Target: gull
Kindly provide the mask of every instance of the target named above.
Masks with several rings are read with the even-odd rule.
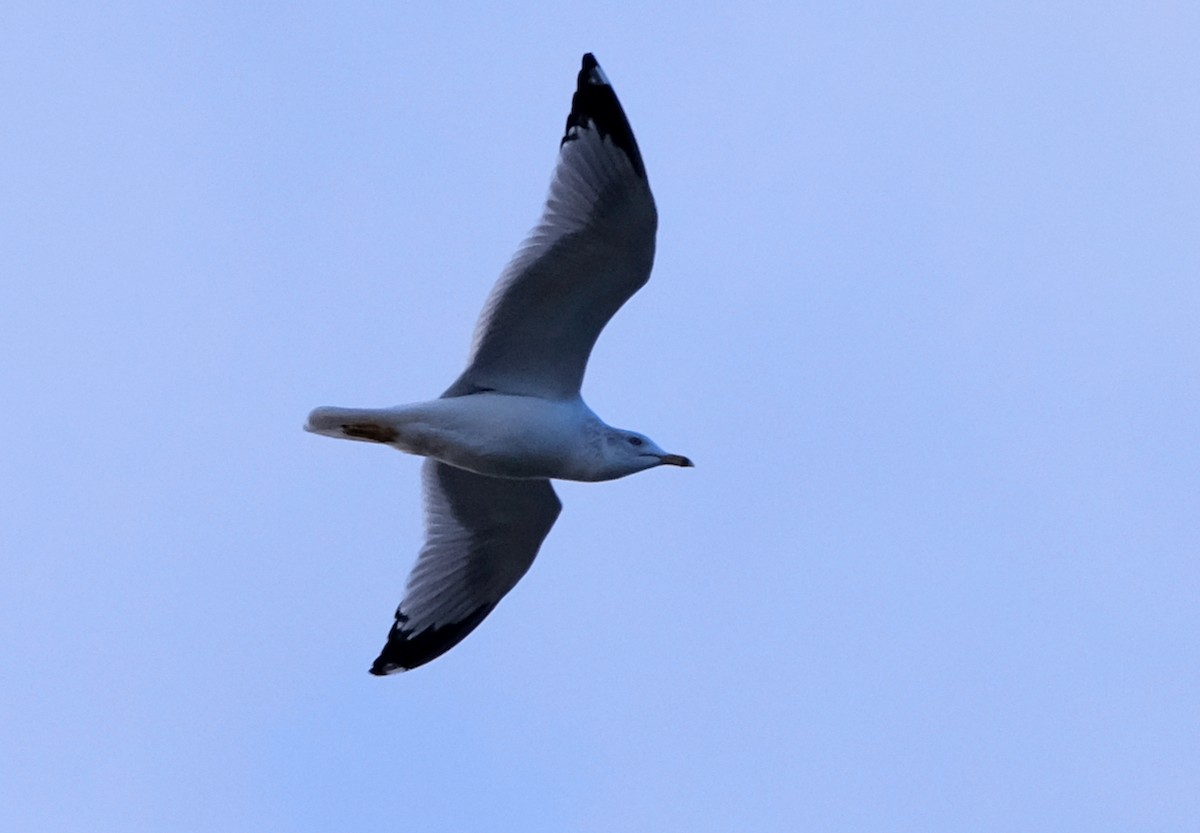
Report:
[[[580,392],[588,358],[603,327],[622,305],[648,281],[654,257],[657,214],[640,153],[623,110],[606,76],[591,53],[584,55],[542,217],[495,284],[477,323],[466,369],[437,400],[383,409],[320,407],[310,413],[305,430],[324,436],[384,444],[425,458],[422,468],[426,534],[385,645],[369,672],[381,676],[416,668],[442,655],[472,632],[526,573],[562,508],[549,480],[606,481],[661,465],[692,467],[689,458],[666,452],[644,434],[608,426],[585,404]]]

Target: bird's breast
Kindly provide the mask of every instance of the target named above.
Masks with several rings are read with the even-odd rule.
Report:
[[[489,476],[525,479],[582,479],[580,461],[585,457],[593,433],[588,426],[597,419],[581,402],[562,402],[529,397],[485,393],[430,402],[434,410],[424,422],[426,454],[458,467]]]

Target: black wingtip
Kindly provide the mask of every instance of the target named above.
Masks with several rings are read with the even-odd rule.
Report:
[[[369,670],[372,675],[381,676],[404,672],[423,665],[444,654],[470,634],[494,608],[494,604],[478,608],[463,620],[436,627],[427,628],[415,634],[404,629],[408,619],[403,614],[397,613],[397,620],[390,631],[387,642]]]
[[[645,168],[635,139],[627,118],[611,84],[592,53],[584,53],[577,79],[577,84],[561,145],[575,139],[578,132],[592,126],[603,136],[608,137],[626,154],[639,178],[646,178]]]

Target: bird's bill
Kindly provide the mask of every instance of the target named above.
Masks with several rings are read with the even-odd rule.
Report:
[[[666,454],[660,456],[660,464],[673,465],[683,467],[695,467],[690,459],[684,456],[675,454]]]

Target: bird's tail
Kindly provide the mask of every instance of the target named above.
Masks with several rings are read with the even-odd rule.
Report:
[[[309,432],[336,438],[389,444],[397,440],[397,432],[388,416],[389,412],[382,409],[357,409],[330,407],[321,407],[312,411],[304,428]]]

